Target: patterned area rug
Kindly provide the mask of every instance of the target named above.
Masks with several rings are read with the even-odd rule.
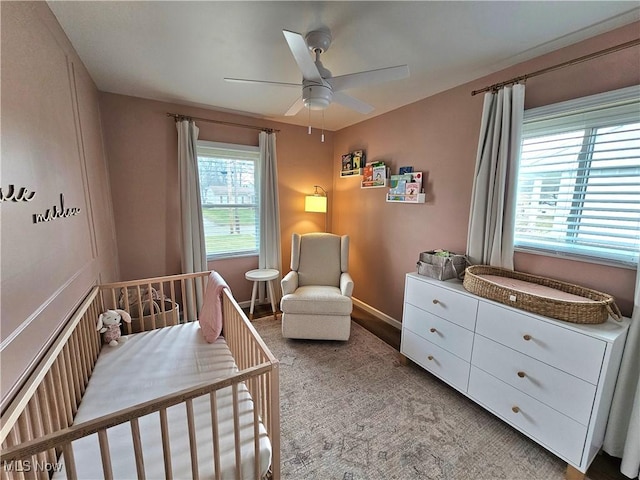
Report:
[[[349,342],[287,340],[282,338],[280,321],[267,316],[252,323],[281,363],[281,414],[283,479],[351,480],[428,479],[466,480],[493,479],[523,480],[542,479],[564,479],[566,464],[456,391],[415,365],[402,366],[397,351],[354,322]]]

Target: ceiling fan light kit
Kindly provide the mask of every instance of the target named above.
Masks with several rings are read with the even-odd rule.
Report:
[[[332,101],[333,95],[332,89],[324,85],[308,85],[303,87],[303,93],[302,95],[304,106],[313,110],[323,110],[329,106]]]

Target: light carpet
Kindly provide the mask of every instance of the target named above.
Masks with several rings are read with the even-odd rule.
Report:
[[[283,479],[354,480],[399,479],[495,480],[563,479],[567,464],[414,364],[402,365],[397,351],[353,321],[350,341],[346,342],[287,340],[282,338],[280,321],[267,316],[252,323],[280,362],[282,461]]]

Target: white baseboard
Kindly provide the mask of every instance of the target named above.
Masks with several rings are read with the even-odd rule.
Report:
[[[386,314],[357,299],[352,297],[353,304],[358,307],[379,319],[393,326],[399,330],[402,328],[402,323]]]
[[[402,326],[401,322],[397,320],[367,304],[353,297],[352,298],[353,304],[358,307],[377,318],[393,326],[399,330],[401,330]],[[251,302],[249,299],[248,301],[238,302],[239,306],[242,308],[246,308],[250,307]],[[268,302],[263,302],[264,305],[268,304]],[[257,305],[262,303],[256,302],[256,306]]]

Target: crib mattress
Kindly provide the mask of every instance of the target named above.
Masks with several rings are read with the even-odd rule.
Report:
[[[225,340],[221,336],[215,343],[209,344],[204,341],[197,322],[130,335],[125,343],[115,347],[104,346],[101,352],[84,396],[74,420],[75,424],[89,420],[202,383],[220,380],[238,371]],[[185,403],[167,409],[173,472],[175,478],[192,478],[191,460]],[[217,392],[220,450],[222,478],[235,478],[235,455],[233,419],[232,391],[229,387]],[[209,397],[205,395],[193,401],[200,478],[214,478],[213,445]],[[150,479],[165,478],[159,415],[155,413],[139,419],[146,477]],[[129,422],[107,430],[114,478],[126,479],[135,478],[136,471],[132,437]],[[254,478],[254,447],[253,402],[245,386],[241,384],[239,390],[239,405],[243,478]],[[103,478],[97,434],[85,437],[73,442],[73,450],[79,479]],[[271,446],[265,428],[260,424],[260,458],[261,476],[267,472],[271,458]],[[53,478],[65,478],[64,471]]]

